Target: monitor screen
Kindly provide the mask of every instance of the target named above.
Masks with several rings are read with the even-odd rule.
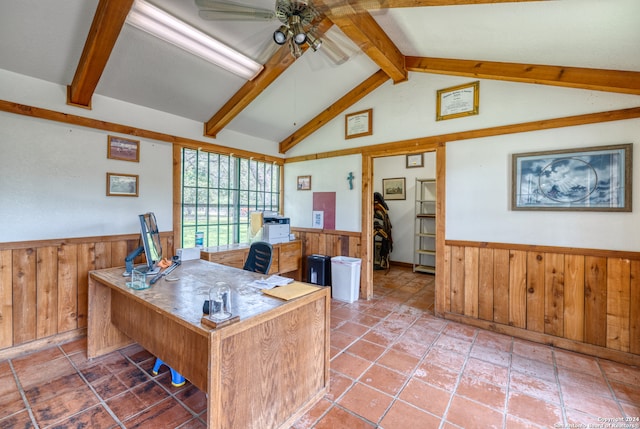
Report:
[[[160,237],[155,216],[152,212],[139,215],[141,226],[141,233],[145,256],[146,257],[148,269],[151,271],[155,268],[157,263],[163,258],[162,245],[161,247]]]

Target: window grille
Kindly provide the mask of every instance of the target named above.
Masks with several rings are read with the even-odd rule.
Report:
[[[281,165],[188,148],[182,148],[181,238],[183,247],[194,247],[196,232],[203,233],[203,246],[206,247],[248,242],[249,217],[252,211],[272,211],[279,212]]]

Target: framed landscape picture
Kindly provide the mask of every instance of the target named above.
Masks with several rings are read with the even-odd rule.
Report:
[[[406,180],[403,176],[403,178],[393,178],[383,179],[383,198],[386,200],[406,200],[406,188],[405,184]]]
[[[138,197],[138,175],[111,173],[107,173],[107,183],[106,196],[119,196]]]
[[[632,144],[624,144],[586,148],[512,154],[512,210],[571,210],[594,211],[617,211],[630,212],[632,207],[631,195],[632,181]]]
[[[136,140],[132,140],[114,136],[108,136],[108,152],[107,157],[110,159],[121,160],[135,162],[139,162],[139,148],[140,142]]]

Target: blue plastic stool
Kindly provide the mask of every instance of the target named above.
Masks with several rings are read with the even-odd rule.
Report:
[[[186,382],[184,377],[172,368],[164,363],[161,359],[157,358],[152,372],[153,375],[158,375],[159,370],[162,365],[166,365],[170,369],[171,375],[171,384],[175,387],[179,387],[183,386]]]

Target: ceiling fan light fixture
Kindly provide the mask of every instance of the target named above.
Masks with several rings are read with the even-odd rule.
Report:
[[[246,56],[191,26],[142,0],[135,0],[131,10],[126,20],[127,23],[158,38],[176,46],[211,63],[247,80],[253,80],[264,67]]]
[[[312,48],[314,52],[318,50],[322,45],[322,40],[321,40],[310,33],[307,33],[307,39],[306,41],[308,45]]]
[[[307,35],[304,30],[303,25],[302,27],[300,16],[293,14],[289,19],[289,27],[293,35],[293,40],[297,45],[301,45],[305,43],[307,39]]]
[[[283,25],[282,25],[273,33],[273,38],[276,44],[281,45],[282,45],[286,42],[288,35],[289,30],[287,26]]]
[[[303,54],[302,50],[299,45],[295,43],[293,39],[289,39],[289,45],[291,54],[297,59],[298,58]]]
[[[307,35],[303,32],[305,31],[301,31],[299,32],[294,32],[294,40],[295,44],[300,45],[304,44],[305,43],[307,39]]]

